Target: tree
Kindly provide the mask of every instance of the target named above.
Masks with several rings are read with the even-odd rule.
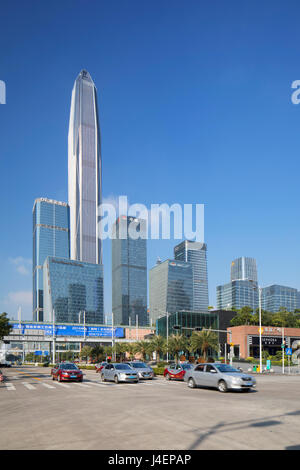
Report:
[[[188,349],[188,341],[186,336],[177,334],[179,335],[171,335],[168,339],[168,344],[167,348],[169,353],[175,356],[176,363],[178,360],[180,352],[185,351]]]
[[[90,357],[92,354],[92,347],[88,346],[84,346],[81,351],[80,353],[80,357],[86,359],[86,363],[87,361],[89,356]]]
[[[120,360],[123,361],[126,359],[126,355],[127,349],[126,343],[118,342],[116,342],[114,351],[115,349],[116,354],[120,356]]]
[[[248,325],[252,325],[253,323],[253,310],[250,306],[245,306],[241,308],[241,309],[237,311],[237,315],[231,320],[231,325],[233,326]]]
[[[152,338],[149,343],[149,352],[153,353],[154,351],[156,354],[156,361],[159,362],[160,362],[160,358],[162,354],[166,351],[166,340],[163,336],[159,335],[157,335]]]
[[[140,354],[142,357],[143,362],[146,358],[146,355],[150,353],[149,342],[150,341],[140,340],[142,341],[138,341],[135,346],[135,352]]]
[[[104,358],[104,347],[100,345],[97,345],[92,348],[91,354],[93,358],[94,359],[98,361],[102,361]]]
[[[205,361],[207,356],[208,349],[211,349],[217,352],[218,348],[218,338],[217,334],[209,330],[204,330],[199,332],[198,331],[194,331],[191,336],[190,341],[190,351],[193,352],[200,351]]]
[[[8,336],[10,332],[12,329],[12,325],[9,324],[9,320],[6,312],[2,312],[4,313],[0,314],[0,341],[2,340],[4,336]]]

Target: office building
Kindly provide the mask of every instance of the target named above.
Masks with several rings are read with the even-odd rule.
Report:
[[[284,308],[288,311],[293,313],[296,308],[297,310],[298,298],[298,293],[297,289],[280,285],[271,285],[262,289],[262,308],[267,311],[275,313],[279,311],[281,307]]]
[[[66,203],[44,198],[40,198],[35,200],[33,208],[33,321],[43,321],[43,265],[47,256],[53,256],[65,258],[69,258],[70,254],[70,249],[69,212],[69,208]]]
[[[71,251],[71,259],[98,264],[102,264],[102,248],[98,215],[98,208],[101,203],[102,184],[101,179],[101,152],[99,122],[96,87],[88,71],[82,70],[75,81],[72,93],[68,141],[68,197],[70,209]]]
[[[171,314],[180,311],[193,311],[193,267],[192,263],[183,261],[169,260],[156,264],[149,272],[149,291],[150,311],[149,315],[152,321],[156,321],[160,316],[164,316],[167,313]]]
[[[137,320],[139,325],[147,325],[147,256],[146,221],[144,220],[132,217],[120,216],[114,224],[112,232],[112,309],[114,316],[114,324],[135,325]],[[138,239],[131,236],[131,230],[139,235]]]
[[[258,296],[258,285],[254,281],[248,280],[237,280],[231,282],[224,285],[217,286],[217,309],[222,310],[230,310],[233,308],[240,309],[245,306],[250,307],[254,314],[259,305]]]
[[[244,257],[240,257],[231,262],[231,281],[242,280],[249,280],[257,282],[257,270],[256,261],[254,258]]]
[[[174,247],[174,256],[175,260],[189,262],[193,265],[193,311],[204,311],[208,310],[209,303],[208,288],[207,263],[207,245],[203,243],[187,240]]]
[[[72,260],[53,257],[47,257],[43,265],[44,295],[44,320],[48,322],[53,321],[53,310],[55,322],[70,323],[79,323],[94,324],[104,324],[103,278],[103,266],[98,264],[80,262]]]

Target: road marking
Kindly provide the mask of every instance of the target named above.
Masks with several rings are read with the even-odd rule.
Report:
[[[22,382],[22,383],[27,389],[31,390],[35,390],[37,388],[32,385],[26,382]]]
[[[57,385],[62,386],[60,387],[70,388],[70,385],[64,383],[58,382],[57,381]]]
[[[16,390],[16,389],[12,383],[5,383],[5,385],[8,391],[12,390]]]
[[[102,387],[107,388],[109,388],[107,387],[113,384],[105,384],[93,382],[89,382],[89,385],[93,385]]]
[[[42,385],[47,388],[51,389],[55,389],[55,387],[46,383],[41,382],[41,386]]]
[[[89,385],[77,382],[73,382],[77,385],[83,387],[89,388]]]

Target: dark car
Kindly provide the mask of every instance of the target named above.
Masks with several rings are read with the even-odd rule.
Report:
[[[173,363],[166,367],[164,371],[164,377],[168,380],[174,379],[177,380],[184,380],[185,372],[193,368],[193,364],[187,363],[177,364]]]
[[[52,380],[58,379],[57,380],[58,382],[65,381],[75,381],[82,382],[83,380],[83,374],[81,370],[73,363],[61,363],[56,365],[53,369],[51,369]]]

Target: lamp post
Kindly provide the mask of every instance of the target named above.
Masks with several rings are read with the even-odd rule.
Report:
[[[262,373],[262,335],[261,316],[261,304],[262,288],[260,287],[258,287],[259,293],[259,351],[260,363],[260,367],[259,372]]]
[[[52,318],[53,326],[52,324],[53,332],[53,353],[52,351],[53,359],[53,363],[55,366],[55,357],[56,353],[55,348],[56,348],[55,341],[55,312],[53,308],[52,314]]]

